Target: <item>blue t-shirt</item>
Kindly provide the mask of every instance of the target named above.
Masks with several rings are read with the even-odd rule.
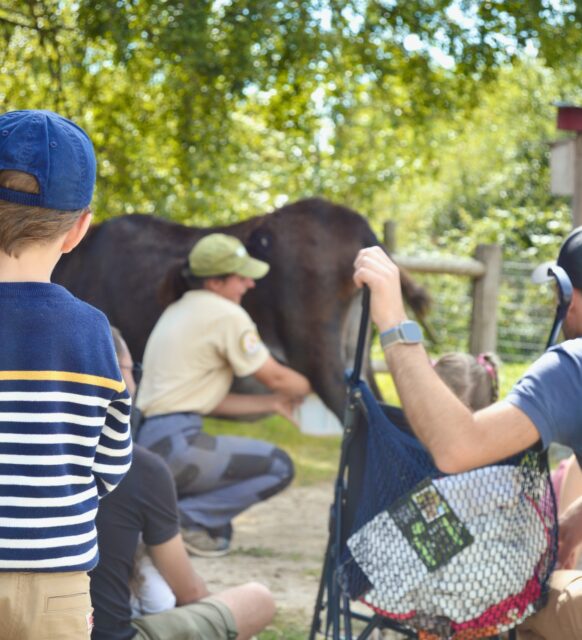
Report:
[[[568,446],[573,449],[579,459],[582,459],[582,337],[564,342],[550,349],[539,358],[513,388],[507,397],[507,401],[524,412],[535,425],[545,448],[552,442]]]

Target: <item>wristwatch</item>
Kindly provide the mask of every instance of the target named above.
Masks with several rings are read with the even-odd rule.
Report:
[[[381,333],[380,338],[382,349],[384,350],[393,345],[398,343],[411,344],[421,343],[423,340],[423,336],[421,328],[415,321],[406,320],[396,326]]]

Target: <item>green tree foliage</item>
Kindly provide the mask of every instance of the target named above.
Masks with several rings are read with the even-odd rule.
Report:
[[[571,225],[569,205],[566,199],[552,196],[550,192],[549,142],[556,137],[555,126],[556,109],[552,102],[560,98],[564,90],[575,97],[578,84],[577,79],[560,77],[537,62],[525,61],[503,69],[482,94],[479,104],[472,109],[469,117],[464,115],[434,124],[421,168],[399,184],[397,190],[391,189],[380,197],[391,203],[408,234],[407,242],[445,250],[447,246],[454,246],[461,255],[471,255],[477,243],[495,242],[501,245],[508,259],[548,259],[554,255],[559,240]]]
[[[95,209],[99,218],[135,211],[150,212],[200,225],[232,221],[308,195],[322,195],[357,208],[378,224],[385,217],[395,217],[419,246],[443,245],[450,236],[469,247],[474,236],[502,240],[523,251],[544,247],[545,221],[566,225],[566,204],[547,195],[547,143],[553,134],[553,99],[576,96],[582,17],[580,3],[555,0],[195,0],[0,0],[0,103],[3,109],[52,108],[79,121],[91,133],[100,160]]]

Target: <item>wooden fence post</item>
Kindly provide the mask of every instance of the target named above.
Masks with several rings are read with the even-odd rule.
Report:
[[[497,315],[498,297],[501,274],[502,260],[501,247],[497,245],[478,245],[474,257],[485,265],[485,271],[483,275],[473,281],[473,305],[472,312],[469,351],[475,355],[487,351],[496,351],[497,345]]]

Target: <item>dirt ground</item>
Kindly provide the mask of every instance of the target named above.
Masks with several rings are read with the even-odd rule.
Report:
[[[219,590],[251,580],[260,581],[270,588],[277,602],[279,617],[308,627],[313,612],[327,537],[327,522],[333,491],[332,483],[307,487],[293,487],[265,502],[258,504],[239,516],[234,522],[233,550],[227,557],[213,559],[196,558],[193,562],[195,567],[206,580],[211,591]]]

